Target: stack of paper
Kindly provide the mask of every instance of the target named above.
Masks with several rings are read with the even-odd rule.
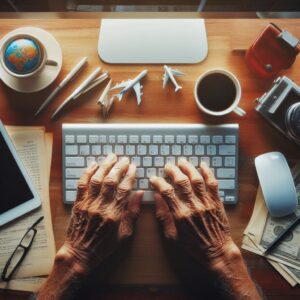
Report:
[[[5,288],[17,290],[34,291],[38,290],[45,279],[43,276],[48,275],[52,266],[55,254],[55,245],[52,227],[51,215],[49,197],[49,187],[50,171],[52,152],[52,145],[53,141],[52,134],[46,133],[43,127],[8,127],[7,129],[24,164],[40,196],[42,202],[42,206],[36,210],[22,217],[0,229],[0,273],[1,273],[9,257],[26,231],[40,216],[44,216],[44,220],[38,225],[35,239],[30,250],[22,263],[14,275],[13,280],[7,283],[0,281],[0,288]]]
[[[300,224],[275,248],[269,254],[264,255],[264,250],[276,237],[276,236],[290,224],[296,216],[300,215],[300,205],[298,205],[296,212],[290,216],[282,218],[274,218],[269,215],[266,207],[261,188],[259,187],[253,212],[249,223],[244,232],[242,248],[266,257],[269,263],[293,286],[300,283]],[[298,199],[300,199],[300,164],[297,164],[292,171],[298,195]]]

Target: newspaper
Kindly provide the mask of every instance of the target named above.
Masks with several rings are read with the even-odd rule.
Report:
[[[259,187],[252,216],[247,227],[244,232],[242,248],[260,255],[265,256],[272,266],[293,286],[300,283],[300,224],[269,254],[265,255],[264,250],[276,237],[283,230],[298,216],[300,215],[300,206],[299,204],[295,213],[283,218],[274,218],[269,215],[266,207],[261,189]],[[292,171],[298,195],[298,199],[300,199],[300,162],[293,169]]]
[[[1,272],[9,256],[24,233],[27,227],[31,225],[40,215],[44,215],[44,221],[38,226],[38,232],[33,245],[31,249],[16,273],[13,280],[9,281],[8,283],[0,282],[0,288],[4,288],[29,291],[36,291],[45,279],[45,277],[35,277],[42,275],[47,275],[51,269],[55,253],[55,246],[52,228],[49,198],[49,183],[53,141],[52,134],[45,133],[44,127],[9,127],[8,129],[19,154],[41,197],[42,201],[42,207],[20,218],[17,222],[13,222],[0,231],[0,270]]]

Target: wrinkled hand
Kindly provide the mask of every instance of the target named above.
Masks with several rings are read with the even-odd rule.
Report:
[[[78,182],[77,197],[73,207],[72,215],[67,232],[66,240],[63,246],[58,252],[58,256],[67,257],[78,270],[81,273],[86,273],[98,265],[106,258],[114,252],[121,242],[132,236],[134,223],[139,214],[140,208],[140,202],[143,194],[139,191],[134,194],[130,195],[135,179],[136,166],[129,164],[129,158],[122,158],[117,163],[117,157],[113,154],[109,154],[100,166],[96,163],[92,164],[85,172]]]
[[[161,221],[163,228],[165,237],[169,240],[173,241],[198,261],[212,269],[221,256],[230,251],[237,248],[233,242],[230,233],[230,229],[223,205],[219,197],[218,190],[218,183],[210,169],[205,163],[200,165],[200,174],[193,165],[184,159],[180,159],[177,166],[169,164],[165,165],[165,173],[172,180],[170,185],[165,179],[158,177],[153,177],[149,179],[156,192],[155,197],[157,218]]]

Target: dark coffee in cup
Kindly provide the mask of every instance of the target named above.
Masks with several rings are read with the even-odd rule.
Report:
[[[212,111],[224,111],[234,103],[236,96],[236,87],[233,81],[227,75],[218,73],[214,73],[208,75],[202,79],[197,88],[197,92],[198,98],[202,105],[208,109]]]
[[[199,108],[206,113],[212,115],[217,116],[221,116],[229,113],[233,111],[241,116],[245,115],[245,111],[238,107],[239,102],[241,98],[241,87],[239,82],[237,78],[231,73],[225,70],[221,69],[215,69],[206,72],[199,77],[196,82],[194,92],[196,102]]]

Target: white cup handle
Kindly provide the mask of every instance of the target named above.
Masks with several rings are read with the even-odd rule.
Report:
[[[233,111],[238,115],[242,117],[243,116],[247,113],[241,108],[240,107],[236,107]]]
[[[50,59],[47,59],[45,63],[45,65],[56,66],[59,64],[55,61]]]

